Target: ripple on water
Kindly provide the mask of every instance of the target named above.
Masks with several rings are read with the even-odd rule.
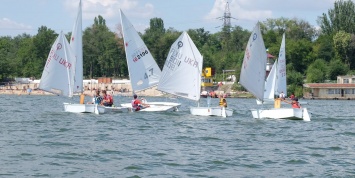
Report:
[[[330,101],[309,101],[308,110],[313,113],[311,122],[267,119],[252,119],[250,109],[255,107],[255,99],[229,99],[228,103],[235,111],[233,117],[226,118],[190,116],[188,108],[196,103],[181,99],[182,105],[179,112],[167,113],[150,113],[146,112],[111,114],[103,115],[64,113],[62,103],[69,101],[65,98],[49,96],[23,96],[15,98],[4,96],[4,100],[0,100],[0,132],[2,136],[0,140],[0,177],[138,177],[350,177],[354,175],[355,165],[352,141],[355,134],[353,130],[355,124],[353,120],[355,113],[352,109],[355,105],[350,102]],[[10,101],[21,99],[14,107],[2,101]],[[130,102],[131,98],[117,97],[115,101]],[[349,112],[339,113],[341,109]],[[153,101],[160,98],[148,98]],[[217,104],[219,100],[211,100]]]

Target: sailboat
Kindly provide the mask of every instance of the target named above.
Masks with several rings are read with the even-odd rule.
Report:
[[[274,101],[275,95],[279,95],[282,91],[285,95],[285,97],[287,96],[287,92],[286,73],[286,64],[285,43],[285,34],[283,34],[283,36],[279,53],[279,58],[275,61],[269,74],[265,82],[265,86],[264,99],[262,103],[260,100],[257,100],[257,104],[274,104]]]
[[[264,99],[265,77],[266,73],[266,59],[267,57],[263,39],[260,30],[260,25],[261,24],[257,23],[253,30],[248,42],[247,45],[242,65],[240,77],[240,84],[242,85],[259,100],[263,101]],[[308,121],[310,121],[310,116],[306,108],[273,108],[271,109],[252,109],[251,111],[254,118],[264,118],[287,119],[298,119]],[[282,46],[280,50],[284,49]]]
[[[65,37],[65,35],[61,32],[52,46],[45,65],[40,82],[39,88],[45,91],[52,93],[69,97],[73,97],[73,94],[82,92],[83,75],[82,50],[82,43],[81,20],[81,2],[80,0],[78,13],[74,29],[72,33],[71,40],[72,43],[69,46],[69,43]],[[84,100],[82,99],[80,104],[64,103],[64,112],[73,112],[77,113],[88,112],[99,114],[105,112],[105,107],[94,104],[84,104]]]
[[[74,79],[76,66],[76,60],[75,55],[66,38],[62,31],[53,44],[50,51],[40,80],[39,89],[55,94],[69,97],[73,97],[75,85]],[[86,107],[83,105],[85,107],[73,105],[67,108],[68,103],[64,103],[64,107],[66,112],[79,112],[77,111],[86,112],[91,112],[99,114],[104,112],[105,108],[93,104]]]
[[[287,92],[286,71],[286,61],[285,40],[285,34],[283,34],[283,36],[279,53],[279,56],[274,63],[270,72],[265,82],[265,87],[264,98],[263,102],[257,99],[256,101],[258,105],[265,104],[274,104],[275,95],[276,96],[278,96],[282,91],[285,95],[286,98],[287,96]],[[303,104],[308,104],[307,102],[301,101],[300,100],[300,104],[305,105]],[[283,102],[282,102],[281,104],[288,104]]]
[[[147,47],[133,26],[120,9],[121,21],[125,49],[126,53],[126,58],[128,66],[129,74],[133,93],[147,89],[152,87],[158,85],[161,75],[161,71]],[[181,103],[165,102],[145,102],[151,106],[139,111],[156,111],[177,110]],[[132,103],[125,103],[120,106],[132,108]]]
[[[179,37],[172,45],[171,47],[163,68],[162,75],[159,82],[158,90],[180,97],[186,98],[195,101],[199,101],[200,97],[201,89],[201,76],[203,60],[202,56],[193,42],[187,33],[183,32]],[[222,107],[191,107],[190,111],[192,115],[213,116],[232,116],[233,110]]]

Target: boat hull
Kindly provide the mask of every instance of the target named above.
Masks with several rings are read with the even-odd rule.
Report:
[[[65,112],[80,113],[89,113],[102,114],[108,111],[106,109],[104,106],[102,106],[95,104],[80,104],[64,103],[64,110]]]
[[[105,107],[105,113],[126,113],[130,111],[132,109],[125,107]]]
[[[180,108],[181,103],[165,102],[146,102],[144,103],[149,105],[151,106],[140,110],[139,111],[153,112],[168,111],[178,111],[179,106]],[[123,107],[128,108],[132,111],[132,104],[130,103],[125,103],[120,105]]]
[[[272,109],[252,109],[251,111],[254,119],[255,118],[263,118],[282,119],[290,119],[299,120],[310,121],[310,116],[307,109],[305,108],[274,108]]]
[[[190,108],[190,112],[192,115],[203,116],[216,116],[225,117],[229,117],[233,115],[233,110],[231,109],[220,107],[192,107]]]

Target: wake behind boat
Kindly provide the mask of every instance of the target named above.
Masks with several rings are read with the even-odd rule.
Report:
[[[120,9],[121,21],[122,29],[127,62],[132,89],[134,93],[150,88],[158,84],[161,76],[161,71],[147,47],[133,26]],[[156,103],[147,102],[150,106],[150,108],[142,109],[139,111],[158,111],[177,110],[181,103],[165,102],[154,102]],[[120,106],[133,108],[131,103],[125,103]]]

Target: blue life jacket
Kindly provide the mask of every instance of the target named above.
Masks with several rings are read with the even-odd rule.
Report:
[[[103,99],[101,96],[96,96],[95,99],[95,104],[100,104]]]

